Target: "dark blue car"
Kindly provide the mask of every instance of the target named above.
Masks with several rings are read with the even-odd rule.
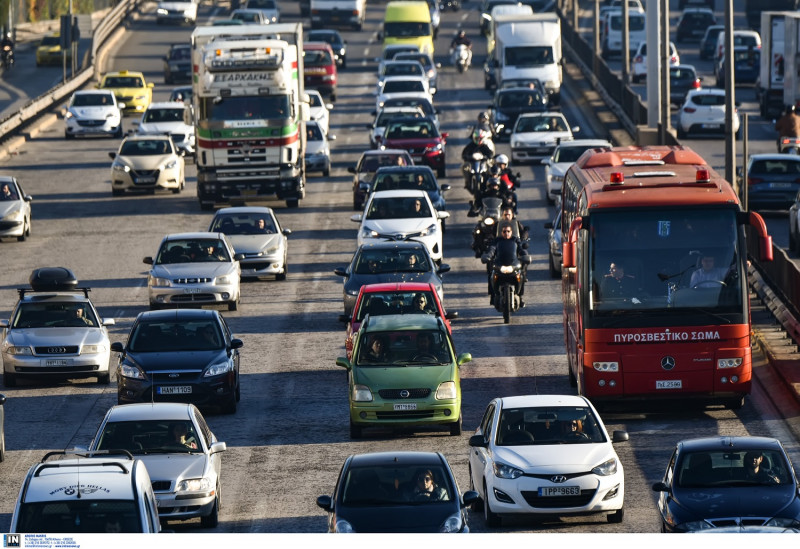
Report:
[[[759,77],[760,65],[760,50],[746,47],[736,47],[734,50],[734,81],[737,86],[743,84],[755,84]],[[717,87],[725,87],[725,65],[723,59],[720,63],[717,69]]]
[[[766,153],[750,155],[747,173],[748,178],[747,185],[749,206],[754,209],[774,209],[787,210],[794,202],[795,198],[800,190],[800,156],[793,154]],[[740,189],[744,183],[739,176],[738,184]]]
[[[446,204],[443,193],[451,188],[449,184],[439,184],[433,171],[430,167],[421,165],[412,166],[382,167],[376,172],[370,192],[389,190],[423,190],[427,192],[434,207],[437,211],[446,211]]]

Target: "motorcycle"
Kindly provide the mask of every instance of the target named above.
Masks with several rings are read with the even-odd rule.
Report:
[[[441,11],[451,10],[454,11],[458,11],[460,8],[460,4],[459,0],[443,0],[439,2],[439,7]]]
[[[471,51],[465,44],[458,44],[455,48],[451,49],[451,60],[453,65],[455,65],[459,73],[463,73],[468,70],[471,64]]]
[[[515,261],[510,265],[504,265],[496,263],[492,265],[491,278],[492,286],[493,290],[492,301],[497,311],[503,314],[504,323],[510,323],[511,314],[517,312],[521,307],[521,298],[519,294],[523,284],[522,264],[530,264],[530,256],[525,255]],[[482,257],[482,262],[489,264],[490,260],[485,253]]]
[[[477,199],[481,192],[485,175],[488,174],[491,157],[487,157],[479,151],[473,153],[469,163],[465,164],[463,168],[465,177],[465,188]]]
[[[472,248],[475,253],[475,257],[479,258],[488,251],[489,247],[496,237],[496,226],[501,217],[501,212],[503,204],[502,199],[493,197],[483,199],[480,210],[478,214],[480,218],[473,231],[473,243]]]
[[[779,141],[779,153],[792,154],[800,154],[800,137],[781,137]]]
[[[9,45],[4,45],[0,56],[4,70],[8,70],[13,66],[14,62],[14,53],[13,48]]]

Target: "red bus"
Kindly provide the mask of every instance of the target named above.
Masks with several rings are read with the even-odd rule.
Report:
[[[756,212],[743,212],[734,188],[691,149],[685,147],[651,146],[590,149],[565,174],[562,195],[563,270],[562,275],[565,338],[571,384],[593,401],[612,401],[665,399],[698,399],[739,409],[751,388],[751,355],[749,294],[747,285],[746,228],[759,240],[761,261],[772,261],[772,244],[763,219]]]

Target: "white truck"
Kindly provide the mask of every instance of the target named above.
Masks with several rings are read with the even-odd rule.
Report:
[[[755,91],[759,106],[760,115],[764,118],[777,118],[782,114],[784,107],[784,82],[785,18],[786,12],[774,11],[763,11],[761,15],[761,29],[762,49],[760,57],[760,64],[759,77],[755,87]]]
[[[306,143],[305,123],[310,117],[309,99],[303,88],[303,29],[300,23],[283,24],[197,27],[192,33],[193,101],[196,134],[197,194],[201,209],[208,210],[219,204],[232,204],[273,198],[286,201],[287,207],[296,207],[305,196],[305,169],[304,158]]]
[[[312,29],[323,28],[327,28],[333,25],[340,26],[349,26],[356,30],[361,30],[364,22],[366,9],[366,0],[310,0],[310,16]]]
[[[495,42],[492,54],[487,60],[485,68],[485,87],[489,89],[499,87],[503,81],[510,80],[518,81],[539,80],[543,85],[553,103],[558,104],[560,97],[560,89],[562,82],[562,46],[560,21],[555,13],[540,13],[529,15],[512,14],[506,15],[498,15],[492,22],[493,27],[491,32]]]

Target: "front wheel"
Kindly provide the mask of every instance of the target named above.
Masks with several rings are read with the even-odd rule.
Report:
[[[495,528],[500,526],[501,522],[500,516],[493,512],[491,509],[490,499],[488,490],[486,485],[484,482],[484,495],[485,495],[483,507],[484,513],[484,518],[487,528]]]
[[[462,433],[462,418],[460,415],[459,418],[457,422],[453,424],[450,425],[449,430],[451,436],[460,436]]]
[[[362,429],[359,425],[354,424],[351,419],[350,424],[350,438],[353,439],[360,439],[362,436]]]
[[[219,518],[220,499],[219,494],[220,494],[219,485],[217,485],[217,497],[215,498],[214,505],[210,514],[206,516],[201,517],[201,526],[204,528],[214,528],[218,526]]]
[[[624,516],[624,508],[620,509],[607,515],[607,521],[610,523],[622,523]]]
[[[240,296],[237,295],[236,299],[229,302],[228,303],[228,310],[231,311],[237,311],[239,307],[240,300]]]
[[[502,290],[503,308],[503,319],[506,324],[510,323],[511,309],[511,305],[514,294],[513,290],[510,285],[505,285]]]
[[[16,375],[10,373],[4,372],[3,377],[3,383],[6,388],[11,388],[16,387],[17,383]]]

